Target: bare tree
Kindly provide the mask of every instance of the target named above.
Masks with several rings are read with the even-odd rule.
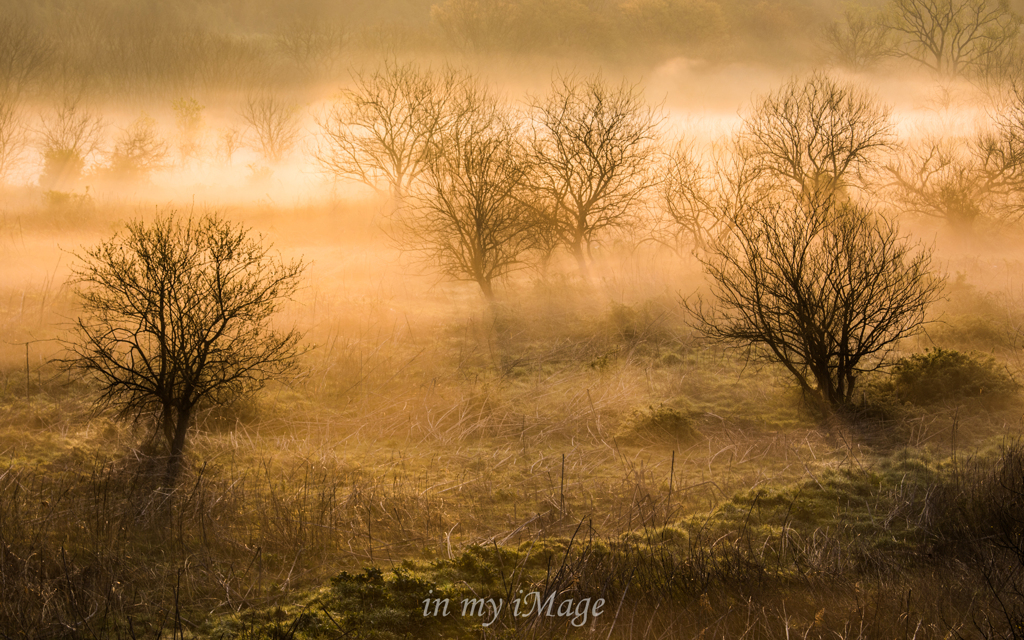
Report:
[[[989,105],[988,122],[977,126],[974,131],[961,131],[957,134],[927,135],[909,145],[885,167],[890,180],[889,193],[899,206],[918,214],[942,219],[961,232],[968,233],[979,223],[1006,224],[1024,219],[1024,85],[1016,84]]]
[[[653,234],[653,238],[677,251],[687,248],[704,251],[714,238],[727,230],[728,222],[742,219],[744,212],[781,201],[780,194],[776,192],[763,162],[744,140],[734,137],[718,141],[703,149],[690,141],[681,138],[667,153],[658,186],[660,194],[662,215]]]
[[[715,306],[691,305],[700,330],[710,338],[743,346],[769,361],[780,363],[792,374],[804,392],[835,409],[851,402],[858,374],[882,367],[896,342],[921,330],[926,308],[941,292],[944,279],[932,275],[930,251],[901,237],[895,223],[849,204],[835,205],[831,201],[808,208],[797,204],[760,206],[747,212],[741,220],[732,222],[727,233],[715,239],[701,259],[712,283]]]
[[[248,126],[250,145],[261,153],[264,159],[270,162],[280,162],[294,146],[298,138],[299,128],[296,116],[297,109],[295,105],[271,94],[249,96],[241,109],[241,115]]]
[[[536,129],[533,145],[535,160],[539,168],[537,189],[549,202],[553,225],[564,244],[574,256],[584,277],[588,277],[587,261],[594,238],[602,231],[631,222],[646,193],[655,183],[654,163],[656,159],[660,117],[645,101],[638,87],[624,83],[612,88],[599,76],[583,77],[567,75],[555,78],[550,94],[544,99],[535,99],[532,104]]]
[[[298,67],[304,74],[312,74],[319,69],[329,69],[340,54],[347,42],[348,30],[343,22],[323,16],[300,16],[282,25],[276,37],[277,45]]]
[[[886,21],[887,26],[902,37],[898,53],[942,74],[955,75],[982,68],[989,57],[1018,38],[1022,19],[1003,0],[891,0]]]
[[[228,165],[232,164],[234,154],[238,150],[241,145],[241,132],[237,127],[232,126],[222,129],[218,137],[218,148],[220,156],[224,158]]]
[[[861,70],[869,68],[885,57],[895,54],[895,39],[893,34],[882,21],[880,16],[863,7],[853,6],[845,9],[842,21],[834,21],[825,27],[824,36],[833,58],[838,63],[855,70]]]
[[[991,131],[959,136],[928,137],[913,145],[885,167],[891,179],[889,186],[895,200],[907,210],[921,215],[939,218],[962,232],[969,232],[981,221],[1001,223],[1016,221],[1024,217],[1024,203],[1020,191],[1024,184],[1024,158],[1012,152],[1005,142]]]
[[[40,32],[32,27],[27,20],[5,16],[0,19],[0,93],[8,92],[16,96],[20,94],[33,82],[41,78],[54,57],[54,48]]]
[[[43,189],[58,189],[74,186],[80,178],[88,158],[98,150],[104,125],[101,118],[82,106],[80,98],[65,98],[50,116],[44,116],[42,120],[41,141],[44,163],[43,173],[39,181]]]
[[[426,161],[422,187],[416,199],[418,215],[404,221],[408,246],[419,249],[440,272],[451,279],[476,281],[488,302],[494,302],[493,282],[523,265],[524,253],[534,245],[535,214],[530,204],[530,164],[527,152],[520,140],[518,126],[504,104],[478,87],[466,84],[449,102],[445,116],[447,124],[436,141],[437,153],[432,153]]]
[[[680,139],[672,147],[667,156],[659,186],[663,209],[667,217],[665,228],[656,237],[667,236],[669,240],[663,241],[677,251],[687,245],[700,248],[705,245],[715,225],[716,203],[714,197],[714,178],[704,167],[709,164],[691,141]]]
[[[164,168],[169,152],[168,144],[158,134],[155,120],[144,114],[121,132],[115,140],[114,148],[109,160],[109,171],[117,179],[129,181],[146,181],[152,172]]]
[[[356,75],[354,88],[345,92],[326,113],[317,119],[321,134],[312,154],[323,171],[332,178],[352,178],[377,190],[383,182],[399,204],[425,169],[428,158],[440,132],[447,103],[458,86],[467,81],[449,69],[439,72],[389,60],[382,67],[367,75]]]
[[[270,253],[270,247],[243,227],[213,215],[185,219],[169,214],[150,222],[129,222],[125,231],[79,255],[72,280],[83,311],[65,341],[67,366],[90,377],[101,387],[100,401],[116,409],[123,418],[138,418],[153,412],[169,449],[168,477],[172,482],[178,472],[196,409],[227,402],[261,388],[269,378],[287,373],[295,363],[300,335],[296,330],[282,332],[272,328],[272,315],[295,290],[304,265],[298,261],[284,263]]]
[[[832,198],[858,183],[860,172],[875,161],[877,153],[890,147],[895,140],[889,109],[879,104],[867,93],[851,85],[843,84],[822,73],[815,73],[805,80],[794,79],[757,101],[740,129],[738,150],[749,154],[766,189],[784,189],[800,201],[812,207]]]
[[[0,91],[0,185],[3,185],[9,175],[21,159],[26,143],[26,129],[15,95],[11,92]]]

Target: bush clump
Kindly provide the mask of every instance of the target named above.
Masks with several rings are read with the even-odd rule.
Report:
[[[632,306],[613,302],[607,317],[606,323],[614,339],[622,343],[628,348],[635,348],[643,344],[660,345],[670,341],[671,334],[667,327],[667,313],[652,301]]]
[[[629,443],[645,443],[669,441],[688,443],[697,441],[701,436],[694,424],[694,420],[690,415],[672,407],[661,406],[657,407],[650,406],[646,409],[635,409],[626,420],[625,440]]]
[[[1018,386],[1006,369],[989,356],[976,356],[953,350],[937,348],[899,360],[893,368],[892,391],[900,401],[920,405],[932,404],[944,399],[1006,396],[1017,392]]]

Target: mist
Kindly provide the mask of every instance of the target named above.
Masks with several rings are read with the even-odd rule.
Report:
[[[1018,638],[1024,618],[1022,392],[1024,305],[1024,5],[983,0],[733,0],[303,0],[299,2],[64,0],[0,3],[0,635],[24,638],[663,638]]]

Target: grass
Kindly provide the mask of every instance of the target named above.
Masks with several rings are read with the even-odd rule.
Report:
[[[691,334],[677,300],[700,286],[692,264],[666,256],[605,255],[593,284],[579,283],[569,265],[555,265],[551,274],[521,273],[508,286],[503,309],[513,319],[506,343],[495,342],[494,319],[470,287],[406,274],[358,207],[240,208],[228,213],[269,231],[281,252],[312,257],[310,281],[281,320],[298,324],[314,345],[296,379],[276,382],[256,398],[202,413],[189,445],[189,462],[180,485],[164,487],[161,460],[146,425],[121,425],[91,407],[89,385],[66,378],[49,360],[74,301],[61,283],[70,259],[60,251],[102,237],[132,210],[103,204],[54,223],[32,204],[6,218],[0,238],[7,256],[29,260],[0,277],[0,322],[16,342],[31,340],[27,391],[23,344],[4,344],[0,356],[0,633],[10,637],[142,638],[661,637],[747,638],[1012,637],[1021,606],[1014,511],[998,507],[1019,500],[1019,447],[1000,437],[1019,431],[1020,395],[1012,388],[1000,398],[943,395],[943,402],[906,405],[893,399],[885,374],[864,381],[865,403],[885,410],[829,423],[806,409],[782,370],[746,361],[743,354],[703,343]],[[507,610],[486,628],[481,617],[423,618],[424,597],[503,597],[507,603],[521,590],[575,601],[605,599],[604,612],[576,628],[567,616],[514,617]],[[967,336],[945,335],[943,348],[970,351],[1005,328],[986,326]],[[975,308],[967,286],[950,299],[946,322]],[[996,351],[998,365],[1016,372],[1012,350]],[[353,221],[354,239],[337,231],[336,218]],[[1018,311],[1009,298],[1000,298],[1005,318]]]

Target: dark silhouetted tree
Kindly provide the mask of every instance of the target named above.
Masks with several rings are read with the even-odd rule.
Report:
[[[271,247],[243,227],[214,215],[183,219],[172,214],[162,216],[150,223],[129,222],[124,232],[79,255],[72,281],[83,312],[65,341],[67,366],[93,379],[101,390],[100,402],[115,408],[122,418],[138,418],[152,413],[169,449],[168,478],[172,483],[179,471],[188,434],[198,408],[228,402],[261,388],[269,378],[286,374],[296,362],[300,334],[294,330],[283,332],[272,327],[272,315],[296,289],[304,265],[297,260],[286,264],[271,254]]]
[[[756,355],[786,367],[806,394],[835,409],[852,401],[858,374],[887,365],[887,357],[896,343],[920,330],[926,308],[940,294],[944,279],[933,275],[930,251],[901,237],[895,223],[852,205],[827,202],[810,209],[796,204],[763,204],[745,211],[730,222],[728,232],[716,237],[700,258],[710,278],[714,306],[689,305],[697,320],[697,326],[709,338],[747,347]]]
[[[971,233],[979,223],[996,224],[1012,223],[1024,218],[1024,90],[1018,86],[992,107],[988,123],[975,130],[951,135],[927,136],[909,145],[885,167],[890,180],[890,191],[896,204],[902,208],[918,214],[942,219],[952,227],[963,233]]]
[[[980,222],[1013,222],[1024,216],[1024,204],[1019,193],[1022,182],[1018,167],[1005,155],[1005,149],[993,135],[979,132],[972,136],[930,137],[910,146],[904,153],[887,166],[895,202],[905,210],[918,214],[941,219],[960,232],[971,233]]]

